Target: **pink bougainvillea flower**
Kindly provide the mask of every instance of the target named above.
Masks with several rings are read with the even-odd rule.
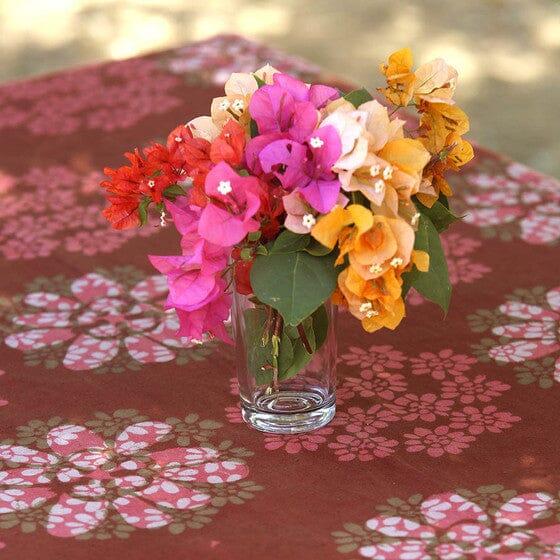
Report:
[[[199,234],[206,240],[214,244],[224,247],[231,247],[241,241],[247,234],[258,230],[261,224],[252,217],[258,212],[260,206],[259,183],[258,178],[240,176],[225,162],[220,162],[208,173],[205,183],[205,192],[211,199],[201,212],[198,228]]]
[[[260,135],[253,138],[247,143],[245,154],[245,162],[249,171],[254,175],[260,177],[265,175],[259,159],[259,155],[262,150],[271,143],[277,140],[286,139],[288,134],[278,133],[272,134]]]
[[[263,172],[272,174],[279,180],[285,190],[292,191],[308,184],[309,178],[305,172],[305,162],[308,156],[308,151],[307,146],[288,138],[284,138],[269,143],[259,152],[259,159]]]
[[[201,268],[191,268],[192,264],[187,256],[149,256],[150,260],[155,268],[167,276],[169,294],[166,303],[166,309],[175,309],[180,322],[180,328],[177,334],[194,339],[201,340],[205,332],[216,336],[229,343],[233,344],[224,327],[224,322],[228,317],[231,304],[231,296],[225,292],[227,285],[226,280],[213,273],[205,275]]]
[[[290,138],[276,140],[265,146],[259,153],[259,159],[263,172],[273,174],[281,183],[284,188],[289,191],[297,191],[317,212],[328,213],[337,202],[340,191],[340,182],[332,170],[333,165],[340,155],[341,143],[338,133],[334,127],[326,126],[312,131],[302,144]]]
[[[225,288],[225,281],[213,274],[206,274],[198,267],[194,267],[190,257],[177,255],[178,256],[149,256],[151,263],[157,270],[166,275],[168,279],[169,293],[167,304],[168,308],[178,308],[188,311],[199,309],[217,297],[216,291]]]
[[[316,221],[315,217],[309,204],[302,198],[300,194],[296,192],[293,192],[283,197],[283,204],[287,215],[284,222],[284,226],[289,230],[295,233],[302,234],[308,234]]]
[[[338,98],[340,94],[333,88],[321,85],[313,85],[309,87],[304,83],[289,75],[277,73],[273,77],[273,84],[264,86],[257,90],[252,96],[249,107],[250,113],[258,128],[259,135],[264,135],[278,133],[289,133],[290,137],[297,141],[302,142],[317,126],[319,119],[319,114],[317,110],[325,106],[328,101]]]
[[[210,301],[202,307],[196,310],[186,311],[176,308],[177,315],[180,322],[180,328],[177,334],[192,339],[201,340],[202,335],[206,333],[219,338],[228,344],[233,345],[233,341],[229,336],[224,324],[229,315],[231,304],[231,298],[230,294],[220,293],[217,297]]]
[[[180,322],[179,336],[201,340],[204,333],[216,336],[229,343],[231,342],[223,323],[228,317],[230,306],[230,296],[225,293],[226,281],[218,274],[226,268],[229,252],[228,248],[208,241],[200,236],[197,230],[200,217],[205,211],[184,201],[175,203],[167,203],[167,207],[179,232],[183,234],[181,244],[183,255],[171,256],[150,256],[150,261],[155,268],[167,276],[169,293],[166,304],[167,309],[175,309]]]

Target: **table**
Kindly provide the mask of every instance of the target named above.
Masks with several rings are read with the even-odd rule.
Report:
[[[478,146],[476,160],[454,181],[454,209],[468,215],[443,238],[454,289],[451,310],[444,321],[438,308],[411,294],[407,318],[396,332],[363,333],[355,319],[340,316],[338,413],[333,423],[312,434],[281,436],[254,432],[241,423],[230,350],[220,343],[182,345],[174,339],[175,317],[160,311],[166,284],[150,267],[146,254],[170,254],[179,243],[173,230],[153,227],[126,233],[112,231],[101,216],[104,199],[98,186],[103,165],[120,166],[122,152],[163,137],[178,123],[207,112],[226,77],[234,70],[250,71],[267,62],[310,81],[321,78],[320,68],[237,37],[223,36],[165,53],[88,67],[0,87],[0,405],[0,524],[1,558],[22,559],[285,559],[432,558],[560,559],[560,469],[558,403],[560,396],[560,283],[558,277],[558,245],[560,238],[560,183]]]

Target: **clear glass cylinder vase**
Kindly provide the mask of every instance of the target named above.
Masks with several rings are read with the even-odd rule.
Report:
[[[337,354],[335,330],[335,314],[331,302],[324,304],[298,326],[284,325],[280,314],[270,307],[261,303],[253,297],[234,294],[232,309],[232,326],[235,343],[237,375],[243,420],[250,426],[264,432],[289,434],[312,431],[326,425],[335,415],[336,368]]]

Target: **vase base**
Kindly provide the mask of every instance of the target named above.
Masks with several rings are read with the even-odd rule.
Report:
[[[281,434],[292,434],[313,431],[327,424],[334,416],[336,408],[334,397],[326,402],[322,394],[309,391],[281,391],[283,392],[268,395],[264,394],[257,398],[253,406],[242,401],[242,415],[245,422],[250,426],[260,431]]]

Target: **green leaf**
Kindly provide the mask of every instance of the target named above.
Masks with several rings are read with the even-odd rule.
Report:
[[[443,204],[445,208],[449,209],[449,202],[447,196],[441,193],[439,195],[438,201],[442,203]]]
[[[362,88],[353,91],[345,95],[344,98],[351,103],[357,108],[362,104],[372,100],[373,98],[371,94],[364,88]]]
[[[278,254],[291,253],[305,249],[309,243],[311,238],[309,234],[298,234],[288,230],[285,230],[277,237],[269,251],[270,254]]]
[[[247,366],[248,372],[255,377],[261,373],[264,366],[271,365],[271,354],[272,346],[270,338],[265,346],[262,342],[267,316],[266,311],[261,308],[248,308],[243,311],[245,330],[245,338]]]
[[[163,190],[163,195],[167,198],[173,201],[173,200],[179,196],[183,196],[186,194],[184,188],[177,184],[174,184],[169,186]]]
[[[419,226],[414,247],[417,249],[425,251],[429,254],[430,260],[429,268],[428,272],[418,272],[411,283],[418,292],[431,301],[439,305],[447,315],[451,293],[451,285],[449,279],[448,269],[446,260],[436,227],[426,216],[422,215],[419,222]]]
[[[461,217],[454,214],[441,202],[439,200],[435,202],[431,208],[425,206],[417,200],[414,201],[419,213],[429,218],[434,225],[437,231],[440,233],[446,230],[452,223],[461,219]]]
[[[327,312],[325,305],[321,305],[312,315],[312,323],[314,334],[315,334],[316,350],[320,349],[324,343],[328,335],[329,325],[329,320]]]
[[[273,374],[272,365],[272,341],[270,335],[267,342],[264,346],[262,342],[263,335],[267,320],[267,311],[263,308],[250,308],[244,310],[246,355],[248,372],[255,377],[257,385],[268,384],[272,382]],[[283,376],[293,363],[293,347],[291,339],[287,336],[282,335],[280,339],[278,362],[279,379],[283,379]]]
[[[259,240],[261,236],[262,235],[260,230],[256,230],[258,231],[251,232],[247,235],[247,239],[251,242]]]
[[[279,347],[278,366],[279,380],[286,378],[286,375],[294,360],[294,350],[293,343],[290,338],[282,334],[281,337]]]
[[[264,255],[264,256],[268,255],[268,251],[266,247],[264,245],[260,245],[256,247],[255,253],[258,255]]]
[[[250,134],[251,138],[253,138],[259,135],[259,132],[257,123],[252,119],[250,121]]]
[[[151,197],[144,195],[140,203],[138,208],[138,212],[140,219],[141,226],[146,225],[148,216],[148,207],[152,201]]]
[[[298,374],[311,360],[314,355],[308,353],[298,333],[298,338],[294,341],[292,341],[293,347],[293,355],[292,360],[287,370],[279,372],[279,380],[286,380]],[[310,324],[312,322],[308,321],[308,329],[304,326],[308,341],[313,351],[315,351],[316,347],[315,334]]]
[[[243,176],[248,176],[250,175],[249,171],[245,169],[242,169],[237,171],[238,175]]]
[[[257,83],[259,89],[265,85],[266,85],[266,82],[260,78],[260,77],[253,73],[252,75]]]
[[[404,299],[408,293],[411,287],[413,287],[414,283],[417,279],[420,272],[414,265],[411,270],[402,274],[403,284],[402,283],[401,294],[402,298]]]
[[[313,238],[312,237],[309,243],[305,248],[305,251],[315,256],[324,256],[328,254],[333,250],[321,244],[320,242]]]
[[[255,260],[251,269],[251,284],[258,299],[276,309],[280,312],[286,324],[296,326],[315,311],[318,307],[328,299],[336,287],[338,273],[334,266],[336,255],[317,257],[303,251],[294,253],[280,254],[258,255]]]
[[[252,259],[253,253],[252,249],[248,247],[243,247],[245,248],[241,249],[240,255],[241,259],[245,261],[249,261]]]

